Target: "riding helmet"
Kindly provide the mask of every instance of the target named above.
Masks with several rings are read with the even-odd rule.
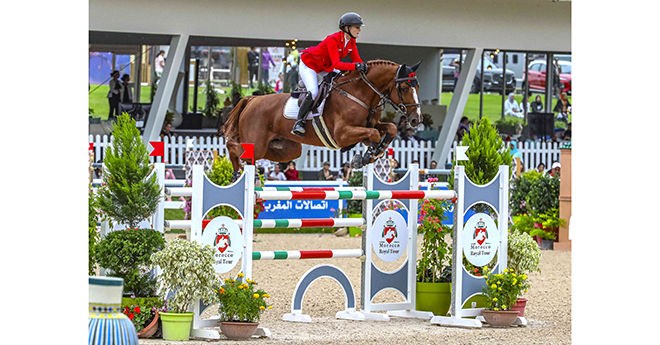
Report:
[[[360,15],[354,12],[350,12],[345,14],[341,17],[341,18],[339,22],[339,29],[341,30],[346,26],[350,26],[354,25],[365,26],[362,19]]]

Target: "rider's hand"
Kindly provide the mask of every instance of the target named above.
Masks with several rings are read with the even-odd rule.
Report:
[[[355,66],[356,71],[362,72],[366,74],[368,69],[367,64],[363,63],[356,63]]]

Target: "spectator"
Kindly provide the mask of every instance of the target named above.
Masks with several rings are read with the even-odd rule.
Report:
[[[269,76],[269,61],[270,63],[274,67],[276,66],[269,52],[266,48],[262,49],[262,79],[264,84],[266,85],[268,84]]]
[[[551,143],[558,143],[559,141],[556,135],[554,134],[552,135],[551,136]]]
[[[555,57],[553,64],[554,71],[553,76],[553,85],[555,89],[555,94],[558,96],[563,88],[563,84],[561,81],[560,75],[562,71],[561,72],[561,67],[559,64],[559,59]]]
[[[299,54],[297,50],[293,49],[286,59],[285,70],[285,78],[286,82],[290,85],[292,91],[295,90],[298,85],[298,58]]]
[[[164,54],[165,56],[165,51],[161,50],[158,54],[155,59],[155,66],[154,68],[156,76],[156,84],[158,84],[158,82],[162,75],[164,68],[165,61]]]
[[[329,171],[330,165],[330,163],[326,161],[326,162],[323,163],[323,169],[321,169],[318,173],[318,180],[334,180],[338,177],[336,176],[331,174],[330,169]]]
[[[339,178],[340,178],[344,181],[348,181],[352,175],[353,174],[352,169],[349,164],[350,163],[346,162],[342,164],[342,168],[340,170],[338,174]]]
[[[453,87],[452,92],[455,92],[455,89],[457,84],[458,78],[460,74],[461,68],[461,62],[458,60],[460,59],[456,59],[450,63],[450,66],[454,67],[454,83]]]
[[[545,167],[544,163],[540,162],[542,163],[539,163],[536,170],[540,173],[543,174],[545,173]]]
[[[287,180],[299,181],[301,180],[299,177],[299,173],[296,169],[296,164],[294,161],[290,161],[287,165],[287,167],[284,172],[284,174]]]
[[[165,123],[162,130],[160,134],[161,141],[164,141],[164,137],[166,137],[169,139],[169,143],[172,143],[173,137],[173,135],[171,131],[172,125],[170,122],[165,122]]]
[[[253,81],[253,80],[257,78],[258,73],[258,69],[259,55],[255,47],[250,47],[250,51],[247,54],[248,65],[249,79],[249,84],[250,88],[254,88]]]
[[[523,113],[523,117],[524,115],[524,109],[525,109],[523,101],[525,100],[521,100],[519,107]],[[531,105],[528,99],[527,104],[527,114],[531,113]]]
[[[572,132],[572,128],[570,121],[567,125],[567,129],[563,132],[563,140],[569,141],[571,140]]]
[[[518,104],[515,100],[514,97],[515,97],[514,93],[510,93],[507,99],[504,103],[504,115],[507,116],[513,116],[521,118],[524,117],[522,110],[520,109]]]
[[[518,150],[516,141],[511,141],[510,143],[510,147],[511,151],[510,152],[515,162],[515,157],[520,157],[520,162],[522,163],[524,162],[523,159],[521,152]]]
[[[121,79],[122,80],[121,85],[122,88],[121,93],[121,103],[132,103],[132,96],[133,92],[132,87],[129,83],[130,79],[130,77],[128,74],[124,74]]]
[[[238,103],[242,98],[242,97],[241,93],[237,92],[233,92],[232,95],[232,107],[236,107],[236,106]]]
[[[537,95],[534,102],[531,103],[531,113],[542,113],[544,109],[544,106],[540,95]]]
[[[275,88],[275,92],[278,93],[283,93],[283,89],[284,77],[282,73],[279,73],[278,76],[278,80],[276,81]]]
[[[229,115],[232,109],[233,109],[232,104],[229,98],[230,97],[226,97],[223,103],[224,107],[221,109],[221,113],[219,121],[219,129],[218,133],[220,136],[224,136],[225,124],[229,117]]]
[[[256,163],[257,166],[263,168],[264,170],[264,174],[266,177],[270,176],[271,168],[272,165],[270,161],[264,158],[259,160]]]
[[[119,79],[120,73],[116,70],[111,73],[112,78],[109,82],[109,92],[107,96],[109,100],[110,110],[108,119],[110,120],[114,118],[119,116],[119,105],[121,96],[121,92],[120,92],[122,88]]]
[[[282,172],[281,171],[281,167],[279,163],[275,163],[277,164],[274,164],[274,171],[271,172],[268,177],[268,180],[273,180],[286,181],[287,179],[284,173]]]
[[[463,116],[460,121],[456,135],[457,135],[457,141],[461,143],[463,136],[467,133],[469,133],[470,128],[468,124],[469,122],[468,118],[465,116]]]
[[[557,115],[557,119],[558,121],[562,121],[566,123],[568,122],[568,116],[570,112],[566,106],[562,106],[562,111]]]
[[[395,182],[401,179],[404,175],[404,174],[398,172],[394,172],[394,170],[399,168],[399,163],[396,159],[392,159],[391,161],[392,163],[392,167],[390,175],[390,178],[393,180],[390,182]]]
[[[432,178],[436,176],[436,174],[422,174],[420,178],[420,182],[424,182],[428,181],[429,178]],[[437,169],[437,162],[433,160],[430,164],[430,168],[428,169]]]
[[[550,175],[554,177],[560,178],[560,176],[561,164],[558,162],[554,162],[552,165],[551,170],[549,174]]]
[[[563,113],[567,114],[568,112],[568,108],[572,106],[567,97],[567,96],[566,92],[562,92],[560,97],[557,101],[554,108],[553,107],[553,112],[558,113]]]
[[[409,142],[408,148],[409,147],[417,147],[419,142],[421,140],[419,137],[415,136],[413,128],[407,128],[404,133],[404,134],[401,139],[403,140],[401,141],[405,141]]]

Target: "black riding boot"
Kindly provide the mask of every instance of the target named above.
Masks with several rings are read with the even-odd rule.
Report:
[[[307,92],[303,101],[300,107],[297,120],[295,123],[291,132],[293,134],[304,138],[305,132],[305,126],[306,124],[305,119],[312,107],[314,99],[313,100],[311,92]]]

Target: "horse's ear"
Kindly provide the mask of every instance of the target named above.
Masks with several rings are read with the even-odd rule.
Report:
[[[411,67],[412,70],[415,71],[416,71],[420,64],[421,64],[422,60],[419,61],[419,62],[412,66]]]
[[[403,64],[399,66],[397,75],[397,79],[408,77],[407,68],[408,67],[404,64]]]

